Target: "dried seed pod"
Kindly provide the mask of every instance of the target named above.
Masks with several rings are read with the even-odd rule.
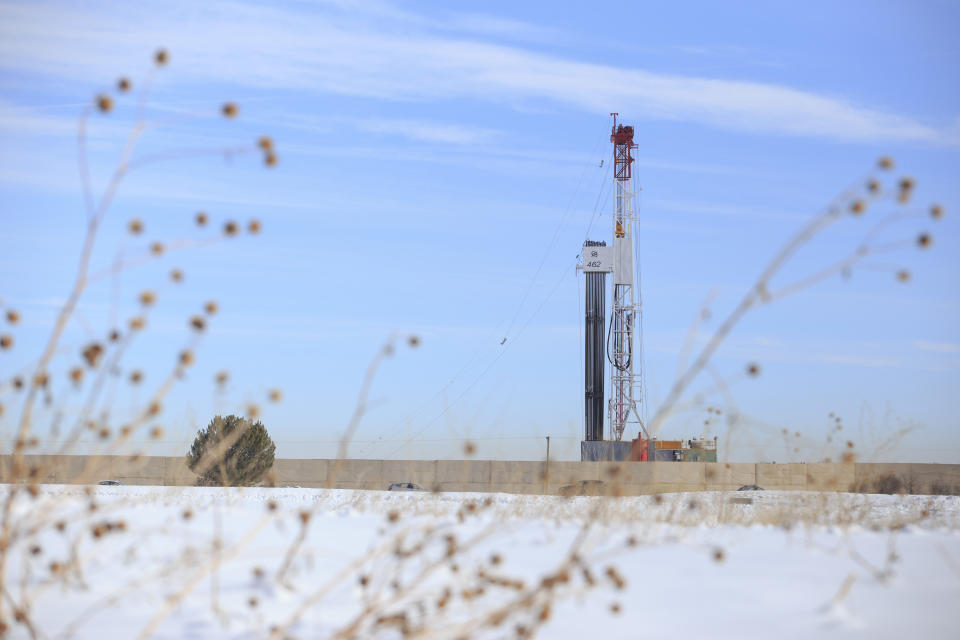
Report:
[[[112,110],[113,106],[113,98],[107,94],[101,92],[96,98],[95,103],[98,110],[103,113],[108,113]]]
[[[98,365],[104,353],[104,347],[99,343],[91,343],[84,348],[81,355],[89,367],[94,368]]]
[[[899,183],[899,188],[898,201],[901,203],[907,203],[912,195],[915,184],[912,178],[908,177],[903,177]]]
[[[614,585],[618,590],[622,590],[626,586],[626,582],[624,578],[619,573],[616,568],[611,565],[605,569],[605,575],[612,581]]]
[[[540,610],[538,614],[538,620],[541,622],[545,622],[550,618],[551,612],[551,608],[549,604],[545,604]]]

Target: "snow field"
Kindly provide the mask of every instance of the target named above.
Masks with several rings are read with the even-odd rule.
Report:
[[[528,632],[544,638],[639,638],[681,633],[714,637],[956,637],[960,596],[960,498],[775,492],[709,492],[613,499],[471,494],[392,493],[340,490],[45,486],[36,499],[17,499],[17,518],[31,534],[18,540],[7,572],[15,601],[23,606],[40,637],[112,638],[399,637],[513,637]],[[13,637],[29,637],[28,628],[16,624]],[[750,498],[753,504],[731,504],[731,498]]]

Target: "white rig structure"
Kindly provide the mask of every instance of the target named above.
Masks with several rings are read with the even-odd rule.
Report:
[[[642,372],[639,368],[639,348],[636,327],[640,315],[639,286],[635,281],[634,248],[636,216],[633,205],[636,193],[633,182],[631,151],[636,148],[633,127],[616,123],[617,113],[612,113],[614,121],[610,139],[613,144],[613,160],[614,198],[612,246],[588,240],[584,244],[582,269],[586,276],[585,405],[585,439],[583,450],[583,459],[621,459],[624,453],[612,453],[617,448],[590,447],[589,443],[604,440],[603,417],[604,359],[610,360],[611,368],[611,395],[607,409],[610,440],[620,443],[625,433],[636,433],[635,424],[647,438],[646,430],[637,407],[641,397]],[[606,273],[611,273],[613,280],[613,297],[609,329],[603,325],[606,305],[605,284]]]

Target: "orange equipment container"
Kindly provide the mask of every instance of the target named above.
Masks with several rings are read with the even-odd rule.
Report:
[[[678,440],[656,440],[656,449],[682,449],[682,441]]]

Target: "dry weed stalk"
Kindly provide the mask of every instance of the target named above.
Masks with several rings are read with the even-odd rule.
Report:
[[[657,433],[667,419],[680,409],[678,405],[693,383],[708,367],[718,349],[734,329],[749,312],[774,301],[804,290],[835,275],[848,275],[868,258],[897,251],[912,245],[920,249],[927,249],[932,245],[933,236],[926,231],[884,242],[878,240],[882,232],[898,222],[905,220],[927,219],[937,221],[943,217],[943,207],[933,204],[925,211],[908,208],[916,185],[912,178],[904,177],[885,187],[880,174],[892,171],[894,162],[886,156],[877,161],[877,169],[858,180],[833,199],[825,208],[798,231],[779,249],[738,303],[710,336],[689,365],[682,366],[685,356],[681,356],[681,366],[666,399],[657,409],[648,427],[652,433]],[[893,210],[881,215],[864,234],[862,239],[848,255],[808,274],[778,286],[775,281],[799,251],[836,224],[846,219],[866,217],[876,206],[893,204]],[[709,306],[716,295],[710,295],[690,329],[682,354],[688,353],[696,339],[700,322],[710,315]],[[761,373],[758,363],[748,363],[745,375],[755,377]],[[896,279],[902,282],[909,280],[909,271],[899,267],[894,269]],[[716,386],[711,392],[724,389],[727,384],[715,378]]]
[[[197,240],[179,240],[169,243],[154,241],[143,254],[125,260],[120,253],[110,266],[94,271],[92,265],[96,241],[125,177],[132,171],[153,163],[190,156],[261,153],[267,167],[276,165],[276,153],[271,138],[264,136],[250,146],[224,148],[173,150],[159,154],[135,155],[140,139],[147,130],[170,123],[146,119],[149,97],[158,71],[169,62],[169,54],[163,49],[157,51],[136,103],[134,119],[113,172],[99,198],[95,195],[88,161],[87,132],[92,115],[112,113],[116,100],[133,88],[130,78],[120,78],[114,93],[102,92],[83,110],[78,122],[77,144],[78,162],[87,221],[75,278],[65,302],[59,311],[39,357],[22,372],[0,382],[0,392],[27,390],[17,418],[9,468],[2,469],[6,484],[0,518],[0,632],[9,628],[8,605],[14,619],[34,637],[39,633],[29,612],[27,581],[21,582],[21,595],[15,598],[7,568],[11,553],[58,515],[56,503],[39,513],[19,513],[16,507],[22,500],[35,501],[39,494],[38,485],[49,472],[36,458],[27,458],[28,449],[38,446],[34,414],[40,397],[49,408],[56,404],[49,372],[56,357],[73,349],[62,345],[63,335],[73,320],[87,326],[78,313],[79,302],[91,284],[109,276],[115,278],[145,262],[179,250],[212,244],[237,233],[237,223],[227,221],[223,236]],[[144,329],[157,296],[147,289],[140,294],[141,313],[131,318],[125,331],[113,327],[102,341],[95,340],[82,348],[82,361],[68,371],[74,391],[81,391],[90,373],[89,389],[72,427],[59,443],[59,454],[70,454],[84,433],[92,430],[105,445],[105,454],[117,453],[162,413],[163,400],[183,373],[194,363],[196,349],[207,322],[191,320],[193,332],[167,377],[156,388],[131,421],[118,426],[111,423],[112,394],[107,391],[108,376],[115,375],[130,344]],[[83,467],[70,481],[91,482],[103,472],[103,457],[86,456]],[[53,574],[65,580],[69,575],[82,576],[82,562],[59,564]],[[121,523],[106,522],[93,526],[94,537],[125,530]],[[135,218],[126,225],[129,233],[135,236],[144,232],[144,221]],[[67,413],[64,398],[62,407],[56,410],[52,430],[56,436],[60,422]],[[4,351],[15,348],[13,335],[2,334],[0,344]],[[235,103],[226,103],[220,113],[230,119],[238,114]],[[20,312],[9,307],[4,314],[11,325],[19,323]],[[130,372],[130,383],[137,386],[144,376],[138,369]],[[176,268],[169,275],[174,285],[182,282],[184,273]],[[155,424],[150,430],[150,439],[162,438],[163,429]],[[247,227],[251,235],[260,232],[260,221],[252,220]],[[91,495],[88,511],[93,514],[98,508]],[[215,115],[205,113],[188,116],[190,120]],[[198,226],[206,224],[206,213],[197,218]],[[216,312],[213,303],[207,303],[208,314]]]

